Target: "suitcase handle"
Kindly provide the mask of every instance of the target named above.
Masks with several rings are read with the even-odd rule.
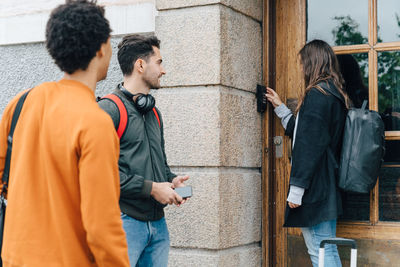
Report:
[[[334,244],[338,245],[351,246],[353,250],[354,249],[357,249],[357,246],[355,240],[351,239],[339,238],[331,238],[323,240],[322,240],[320,244],[320,248],[324,248],[325,244]]]
[[[325,250],[325,245],[328,244],[342,245],[347,246],[351,246],[351,253],[350,266],[352,267],[356,267],[357,263],[357,248],[356,241],[352,239],[338,238],[331,238],[323,240],[322,240],[320,244],[319,255],[319,267],[323,267],[324,266]]]

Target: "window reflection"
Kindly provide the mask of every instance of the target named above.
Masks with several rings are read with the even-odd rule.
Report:
[[[379,187],[379,217],[381,221],[400,221],[400,167],[383,167],[380,172]]]
[[[368,193],[364,194],[354,193],[342,192],[343,214],[339,218],[340,220],[361,221],[368,221],[370,212],[370,196]]]
[[[353,54],[337,55],[338,60],[341,73],[345,81],[345,88],[352,102],[354,107],[360,108],[364,100],[368,100],[368,53],[359,53],[357,54]],[[370,201],[369,194],[362,194],[342,192],[343,214],[338,218],[342,220],[361,221],[369,221],[370,205]]]
[[[378,0],[377,4],[378,4],[377,8],[378,30],[378,42],[387,42],[400,41],[400,0]]]
[[[360,53],[358,54],[353,54],[337,55],[338,60],[341,73],[345,81],[345,87],[346,91],[354,106],[354,107],[359,108],[361,107],[364,100],[368,100],[368,53]]]
[[[400,130],[400,51],[395,51],[391,52],[378,52],[378,108],[384,122],[386,131],[396,131]]]
[[[316,0],[307,0],[307,40],[317,39],[321,39],[327,42],[331,45],[350,45],[367,43],[368,37],[368,0],[350,1],[346,0],[326,1]]]
[[[400,140],[385,140],[385,149],[386,147],[384,158],[384,164],[387,165],[396,165],[394,164],[400,165]]]

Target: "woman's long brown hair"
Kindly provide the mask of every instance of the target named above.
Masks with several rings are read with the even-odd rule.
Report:
[[[324,94],[328,93],[317,84],[321,82],[331,80],[345,100],[346,107],[349,108],[350,104],[349,98],[343,89],[344,81],[340,72],[338,61],[331,47],[325,42],[321,40],[313,40],[305,45],[299,52],[300,58],[302,64],[305,84],[305,90],[301,92],[296,110],[298,112],[303,103],[305,96],[312,88],[316,88]]]

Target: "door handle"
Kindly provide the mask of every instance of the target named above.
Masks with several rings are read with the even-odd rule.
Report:
[[[281,136],[276,136],[273,138],[273,142],[275,147],[275,157],[278,158],[282,158],[283,156],[283,137]]]

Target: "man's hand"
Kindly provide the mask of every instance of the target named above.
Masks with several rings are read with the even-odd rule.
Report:
[[[179,206],[182,203],[183,199],[173,190],[174,186],[172,183],[167,182],[159,183],[153,182],[152,186],[151,195],[154,199],[162,204],[174,204]]]
[[[184,187],[186,185],[183,183],[189,179],[189,176],[187,175],[183,176],[176,176],[172,181],[172,185],[173,183],[174,188],[180,187]],[[187,201],[187,199],[183,199],[178,206],[182,205],[183,204]]]
[[[184,183],[186,181],[190,178],[189,177],[188,175],[184,176],[176,176],[172,181],[173,186],[174,184],[174,188],[180,187],[184,187],[185,186]]]

